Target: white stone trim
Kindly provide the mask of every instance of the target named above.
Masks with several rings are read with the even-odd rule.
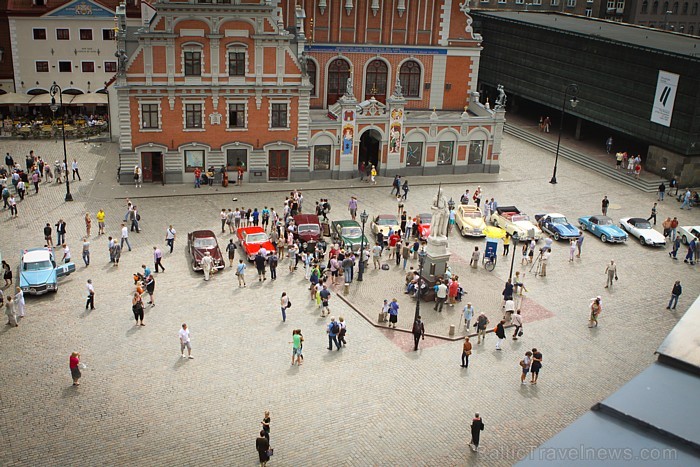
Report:
[[[239,131],[248,131],[249,115],[248,98],[228,98],[225,100],[226,110],[226,131],[234,132]],[[245,106],[244,111],[244,127],[230,127],[230,121],[229,104],[242,104]]]
[[[439,44],[443,46],[447,46],[448,44],[449,32],[450,28],[451,16],[452,0],[444,0],[443,4],[441,8],[440,19],[440,35]]]
[[[430,96],[429,103],[429,107],[440,109],[443,107],[445,90],[445,85],[447,62],[447,57],[444,55],[437,55],[433,57]]]
[[[49,60],[34,60],[34,72],[37,73],[50,73],[51,71],[51,61]],[[45,72],[39,72],[37,68],[37,63],[40,63],[38,62],[47,63],[48,67],[47,71]]]
[[[201,132],[206,131],[206,112],[205,99],[201,98],[185,98],[181,98],[182,110],[182,124],[183,132]],[[187,118],[186,117],[186,104],[201,104],[201,112],[202,124],[201,128],[187,128],[186,125]]]
[[[291,102],[291,98],[268,98],[268,131],[281,131],[290,130],[291,110],[290,112]],[[272,127],[272,104],[286,104],[287,108],[286,115],[286,127]]]
[[[186,83],[189,80],[200,80],[204,74],[204,68],[205,58],[204,47],[202,43],[196,42],[188,42],[181,45],[181,68],[182,72],[181,76],[185,79]],[[200,75],[185,75],[185,52],[200,52]]]
[[[468,86],[469,86],[468,91],[472,92],[476,92],[477,90],[478,75],[480,62],[480,55],[476,55],[478,56],[472,57],[470,69],[470,80]]]
[[[180,37],[204,37],[206,32],[202,29],[181,29],[179,33]]]
[[[138,104],[139,120],[139,132],[143,133],[156,132],[162,132],[162,106],[160,100],[156,100],[142,99],[138,97],[136,99]],[[158,105],[158,128],[143,128],[143,122],[142,105],[154,105]]]
[[[247,76],[248,76],[250,67],[250,57],[248,48],[245,44],[239,43],[232,43],[226,45],[225,66],[225,76],[228,77],[230,84],[239,83],[237,82],[244,83]],[[229,75],[229,53],[245,53],[245,60],[244,75]]]

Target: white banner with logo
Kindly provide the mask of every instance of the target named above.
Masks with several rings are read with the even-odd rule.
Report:
[[[651,121],[658,124],[670,127],[676,93],[679,80],[679,75],[661,70],[659,70],[657,85],[651,116]]]

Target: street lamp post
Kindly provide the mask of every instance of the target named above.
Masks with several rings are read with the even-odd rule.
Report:
[[[512,279],[513,274],[514,262],[519,241],[519,239],[518,235],[514,234],[512,237],[512,241],[513,251],[509,275],[509,279]]]
[[[575,84],[569,84],[565,89],[563,102],[561,111],[558,138],[555,159],[555,163],[552,177],[550,181],[551,184],[556,184],[557,182],[556,175],[557,171],[558,159],[560,149],[560,145],[561,137],[563,129],[564,117],[566,108],[566,104],[568,95],[572,96],[570,101],[572,108],[575,108],[578,102],[576,96],[578,92],[578,86]]]
[[[62,102],[62,88],[54,82],[50,88],[51,102],[50,108],[54,116],[59,107],[61,110],[61,122],[64,158],[64,163],[66,171],[65,175],[66,179],[66,190],[65,201],[74,201],[70,191],[70,184],[68,174],[68,168],[67,155],[65,131],[65,109]],[[57,93],[59,96],[59,104],[57,104],[55,97]]]
[[[414,322],[417,320],[420,315],[420,305],[422,293],[422,289],[423,277],[422,273],[426,258],[427,254],[423,248],[418,252],[419,260],[419,277],[417,286],[416,301],[416,307],[415,311]]]
[[[365,210],[360,214],[360,218],[362,223],[362,232],[360,254],[360,258],[359,271],[357,281],[363,281],[364,265],[364,249],[365,229],[365,225],[368,219],[368,215]]]
[[[453,199],[452,200],[452,196],[448,202],[449,214],[448,224],[447,235],[445,236],[449,237],[449,234],[453,224],[452,223],[452,217],[454,214],[455,203]]]

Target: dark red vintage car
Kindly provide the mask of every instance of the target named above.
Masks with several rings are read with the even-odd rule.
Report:
[[[244,251],[247,258],[251,261],[254,259],[260,249],[263,248],[269,253],[277,250],[271,242],[267,233],[260,227],[252,226],[254,227],[245,227],[237,229],[236,234],[240,244]]]
[[[313,252],[317,244],[321,238],[322,231],[321,230],[320,221],[317,215],[311,214],[300,214],[293,217],[296,227],[296,235],[303,245],[307,245],[305,251]]]
[[[207,251],[209,252],[214,261],[214,268],[221,269],[225,268],[225,263],[215,235],[211,230],[199,230],[188,233],[188,250],[192,260],[191,264],[194,271],[202,271],[201,260]]]

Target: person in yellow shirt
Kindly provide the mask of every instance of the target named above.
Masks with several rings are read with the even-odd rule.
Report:
[[[372,166],[371,173],[371,180],[373,184],[376,184],[376,179],[377,173],[376,168],[373,164]]]
[[[105,233],[104,230],[105,225],[104,221],[105,217],[105,213],[102,208],[96,213],[96,218],[98,222],[98,235],[101,235]]]
[[[509,252],[509,248],[511,243],[511,238],[510,234],[506,233],[506,235],[503,239],[503,248],[504,246],[503,252],[503,256],[507,256]]]

